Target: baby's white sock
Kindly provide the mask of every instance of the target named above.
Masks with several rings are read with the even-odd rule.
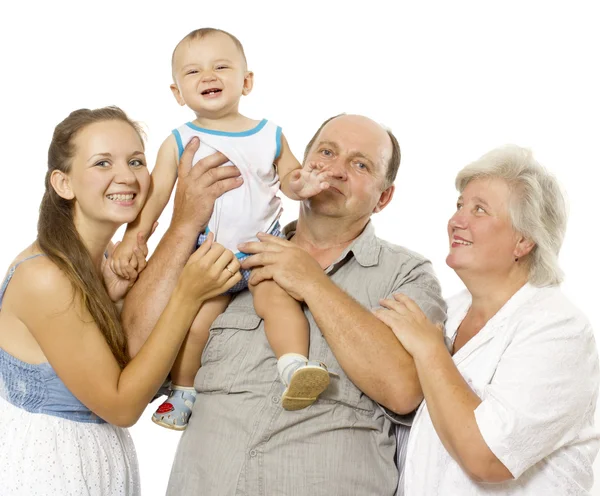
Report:
[[[304,356],[300,354],[294,353],[288,353],[281,356],[278,360],[277,366],[280,378],[285,385],[289,385],[289,380],[292,374],[299,366],[307,363],[308,359]]]

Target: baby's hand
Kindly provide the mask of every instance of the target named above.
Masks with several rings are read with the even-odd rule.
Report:
[[[111,242],[107,249],[107,258],[103,258],[101,269],[105,286],[112,301],[116,302],[124,298],[127,293],[136,281],[137,277],[146,266],[146,258],[148,251],[146,240],[142,232],[138,232],[136,243],[133,250],[133,256],[135,260],[135,267],[134,271],[136,275],[132,278],[122,277],[117,274],[112,267],[116,251],[122,243],[120,242],[113,246]]]
[[[113,272],[121,278],[129,280],[134,280],[137,278],[139,266],[137,258],[134,253],[134,250],[138,245],[136,237],[124,237],[123,241],[116,245],[111,257],[110,266]]]
[[[333,176],[332,172],[322,170],[323,164],[315,162],[309,162],[301,169],[297,169],[292,172],[291,178],[289,183],[291,191],[301,199],[306,199],[314,196],[324,190],[329,188],[329,178]]]

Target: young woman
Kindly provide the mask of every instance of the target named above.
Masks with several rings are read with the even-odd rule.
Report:
[[[229,289],[240,280],[239,264],[231,252],[210,241],[191,256],[180,277],[178,285],[149,339],[134,359],[130,359],[116,304],[126,293],[133,281],[119,278],[109,268],[112,237],[119,226],[135,219],[144,203],[150,183],[140,129],[119,108],[75,111],[56,127],[49,150],[44,199],[41,204],[37,240],[17,256],[0,289],[0,435],[4,446],[0,453],[0,490],[1,494],[88,495],[139,495],[140,488],[135,449],[125,428],[137,420],[166,377],[195,315],[204,301]],[[144,266],[147,249],[141,237],[135,250],[136,264]]]

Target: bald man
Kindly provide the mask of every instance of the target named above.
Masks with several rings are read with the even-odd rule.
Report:
[[[365,116],[341,115],[325,120],[305,149],[304,162],[315,162],[332,173],[327,189],[300,204],[299,220],[285,227],[286,240],[260,234],[259,241],[240,245],[239,250],[253,255],[242,263],[244,268],[253,268],[250,285],[270,278],[303,304],[310,326],[310,359],[326,363],[332,376],[329,387],[310,408],[288,412],[279,405],[283,386],[276,370],[277,361],[266,338],[261,319],[256,315],[249,290],[238,294],[213,325],[194,385],[198,393],[190,422],[181,439],[170,478],[168,495],[204,495],[393,496],[398,483],[395,426],[403,414],[411,413],[423,398],[412,359],[388,328],[370,312],[380,300],[400,291],[415,300],[433,321],[445,321],[445,305],[430,263],[418,254],[376,238],[370,217],[391,203],[401,152],[393,134]],[[126,301],[123,322],[130,337],[132,353],[137,351],[155,324],[194,245],[198,232],[203,230],[212,210],[211,199],[238,185],[235,167],[217,167],[228,159],[218,154],[198,162],[179,182],[172,223]],[[191,164],[193,144],[181,158]]]

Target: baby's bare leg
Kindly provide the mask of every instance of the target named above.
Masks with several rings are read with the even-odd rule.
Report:
[[[258,315],[264,319],[265,332],[272,349],[278,360],[277,367],[281,380],[286,387],[281,398],[283,408],[287,410],[296,410],[310,406],[327,387],[329,383],[329,375],[326,367],[319,362],[309,361],[307,357],[309,349],[309,326],[300,304],[288,294],[273,281],[264,281],[251,288],[255,309]]]
[[[292,297],[273,281],[267,280],[249,288],[252,292],[255,310],[258,316],[264,319],[265,332],[270,345],[278,360],[283,354],[294,353],[307,357],[309,349],[309,326],[300,304]]]
[[[196,316],[184,341],[171,371],[172,384],[189,387],[193,386],[195,376],[201,365],[201,356],[208,339],[210,326],[219,315],[224,312],[231,298],[229,295],[220,295],[205,302]]]

